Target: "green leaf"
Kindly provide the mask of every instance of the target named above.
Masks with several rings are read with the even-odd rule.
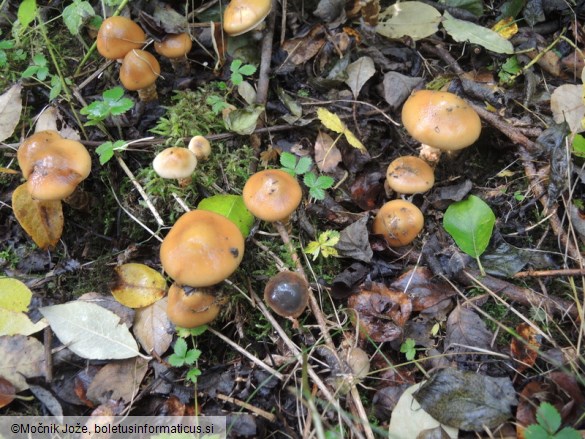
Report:
[[[30,23],[34,20],[36,16],[37,8],[36,0],[23,0],[20,4],[18,9],[17,16],[18,20],[23,28],[28,27]]]
[[[524,431],[524,435],[525,439],[551,439],[551,437],[545,429],[541,426],[537,424],[533,424],[528,426]]]
[[[184,358],[187,352],[187,344],[185,340],[181,338],[180,338],[178,339],[177,339],[173,348],[174,353],[178,356],[182,358]]]
[[[392,5],[380,12],[378,25],[376,27],[376,32],[388,38],[395,39],[407,36],[416,41],[427,37],[437,32],[439,23],[441,22],[441,15],[439,11],[433,7],[424,3],[417,1],[404,1]]]
[[[192,381],[190,382],[196,383],[197,381],[197,379],[201,374],[202,373],[200,369],[196,368],[191,368],[186,375],[186,379]]]
[[[0,49],[12,49],[14,46],[15,42],[12,40],[2,40],[4,41],[0,41]]]
[[[231,220],[238,228],[244,237],[248,236],[251,228],[255,221],[254,216],[246,209],[242,196],[238,195],[220,194],[202,200],[198,205],[198,209],[215,212]]]
[[[26,68],[24,72],[22,72],[21,77],[24,78],[29,78],[35,75],[39,69],[40,67],[35,65],[34,66],[30,66]]]
[[[114,151],[118,151],[126,149],[127,143],[123,140],[119,140],[113,143],[109,141],[102,144],[96,148],[96,153],[98,154],[100,163],[102,165],[108,162],[114,155]]]
[[[309,190],[309,195],[313,198],[317,200],[324,200],[325,196],[325,191],[322,189],[318,187],[311,187]]]
[[[565,427],[560,431],[555,434],[554,438],[557,439],[582,439],[582,437],[578,431],[573,428],[569,427]]]
[[[70,33],[73,35],[78,35],[82,24],[89,18],[95,15],[93,8],[88,1],[74,0],[71,4],[64,8],[62,14],[63,20]]]
[[[49,100],[52,100],[58,97],[61,92],[62,88],[61,79],[57,76],[53,76],[51,79],[51,88],[49,96]]]
[[[547,402],[543,402],[537,410],[536,415],[536,419],[539,424],[547,431],[552,434],[558,430],[561,425],[562,420],[560,415],[556,408],[551,404]]]
[[[574,138],[572,144],[572,151],[573,155],[574,155],[581,158],[585,158],[585,138],[582,134],[577,134]]]
[[[505,83],[509,82],[512,76],[520,72],[522,68],[516,56],[514,56],[507,59],[506,61],[501,67],[500,71],[498,72],[498,76],[501,83]]]
[[[243,81],[243,76],[238,72],[233,72],[231,75],[231,80],[234,85],[240,85]]]
[[[241,135],[250,135],[255,131],[259,117],[264,111],[264,106],[258,105],[257,106],[233,110],[224,118],[224,122],[228,130],[235,132]]]
[[[479,17],[483,14],[483,0],[445,0],[440,3],[443,3],[449,7],[453,7],[466,10]]]
[[[248,64],[246,64],[239,69],[239,73],[240,73],[245,76],[249,76],[253,75],[256,71],[257,69],[254,65]]]
[[[36,77],[41,81],[44,81],[49,75],[49,71],[47,67],[43,66],[39,67],[36,73]]]
[[[315,241],[310,241],[306,246],[304,250],[304,254],[309,254],[313,256],[312,260],[315,261],[318,257],[320,253],[321,249],[321,246],[319,242]]]
[[[333,247],[334,246],[338,243],[340,238],[340,234],[338,231],[332,230],[328,230],[322,233],[321,233],[318,239],[320,245],[325,246]]]
[[[280,156],[280,164],[285,168],[287,168],[287,170],[292,170],[294,174],[294,172],[296,165],[297,161],[296,156],[291,153],[287,152],[283,152]]]
[[[478,258],[485,250],[489,243],[495,222],[495,215],[489,206],[482,200],[476,196],[470,195],[467,199],[453,204],[446,210],[443,220],[443,227],[452,237],[461,250],[472,257]]]
[[[304,184],[308,187],[311,188],[316,185],[317,177],[314,173],[310,172],[305,174],[303,180]]]
[[[333,186],[334,180],[332,177],[328,176],[319,176],[315,183],[315,187],[317,187],[323,189],[327,189]]]
[[[496,32],[492,30],[464,20],[457,19],[452,16],[446,11],[444,13],[443,26],[449,35],[457,42],[468,42],[479,45],[493,52],[497,53],[514,54],[514,49],[512,43],[501,36]]]
[[[201,325],[201,326],[189,329],[191,335],[194,336],[199,336],[203,334],[208,328],[208,326],[206,325]]]
[[[111,89],[107,90],[105,90],[102,94],[103,100],[106,102],[111,102],[116,101],[123,97],[124,93],[124,89],[119,86],[117,86]]]
[[[46,57],[42,54],[35,54],[32,58],[34,64],[41,67],[46,66],[48,63]]]
[[[233,74],[234,73],[238,72],[241,65],[242,65],[242,61],[239,59],[234,59],[231,64],[230,66],[230,70]]]
[[[191,365],[195,363],[199,358],[202,352],[198,349],[191,349],[189,350],[188,350],[185,356],[185,364]]]
[[[303,156],[305,157],[301,157],[295,167],[295,173],[298,175],[302,175],[306,173],[311,169],[313,162],[311,158],[307,156]]]

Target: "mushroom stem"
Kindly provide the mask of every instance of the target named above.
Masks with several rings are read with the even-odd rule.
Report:
[[[326,343],[334,351],[336,351],[335,346],[328,330],[326,322],[319,305],[311,288],[309,288],[309,305],[316,319]],[[308,283],[308,279],[298,255],[291,242],[290,237],[285,225],[280,221],[276,221],[274,224],[283,242],[287,248],[296,267],[298,272]]]
[[[440,160],[442,153],[441,149],[432,147],[426,144],[421,144],[421,148],[420,150],[419,157],[429,164],[432,168],[436,167]]]
[[[158,95],[156,87],[154,83],[143,89],[138,89],[138,94],[140,101],[145,102],[150,102],[154,101],[158,99]]]
[[[191,67],[189,62],[186,57],[182,57],[178,58],[174,58],[170,59],[171,65],[175,73],[179,77],[186,77],[190,75],[191,71]]]

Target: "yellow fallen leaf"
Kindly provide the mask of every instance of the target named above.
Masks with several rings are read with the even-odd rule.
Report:
[[[350,145],[359,150],[363,152],[367,151],[364,145],[355,136],[351,131],[347,130],[344,133],[346,139]]]
[[[45,319],[43,319],[34,324],[25,313],[12,311],[0,308],[0,336],[5,336],[22,335],[27,336],[40,331],[45,328],[48,324]]]
[[[23,312],[27,311],[32,297],[32,293],[28,287],[22,282],[13,278],[2,277],[0,280],[0,309],[4,309],[16,312],[22,311]]]
[[[357,138],[346,126],[340,118],[335,114],[331,112],[324,108],[321,107],[317,109],[317,115],[322,124],[327,128],[339,134],[343,134],[350,145],[358,149],[363,152],[367,151],[365,147]]]
[[[143,264],[135,263],[128,263],[115,268],[116,274],[116,283],[112,290],[112,294],[117,301],[131,308],[141,308],[150,305],[163,297],[166,291],[166,282],[163,276],[155,270]]]
[[[513,17],[507,17],[495,23],[491,30],[496,32],[501,36],[506,39],[510,39],[510,38],[518,33],[518,27],[516,22],[515,22]]]
[[[47,249],[50,247],[55,246],[61,237],[63,229],[63,220],[62,205],[61,201],[40,201],[32,199],[29,193],[25,183],[15,189],[12,196],[12,206],[16,218],[25,231],[41,249]]]

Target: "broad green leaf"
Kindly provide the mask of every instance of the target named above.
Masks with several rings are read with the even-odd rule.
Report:
[[[578,431],[573,428],[569,427],[565,427],[560,431],[555,434],[554,439],[582,439],[581,435]]]
[[[311,169],[313,162],[311,158],[307,156],[303,156],[305,157],[301,157],[295,167],[295,173],[298,175],[302,175],[306,173]]]
[[[35,75],[39,69],[40,67],[35,65],[34,66],[30,66],[25,69],[21,74],[21,77],[24,78],[29,78]]]
[[[139,355],[137,343],[126,326],[120,322],[120,317],[108,310],[94,303],[75,301],[69,303],[40,308],[39,310],[48,320],[51,328],[63,345],[82,358],[97,360],[120,359],[131,358]]]
[[[257,69],[254,65],[248,64],[243,66],[239,69],[239,71],[242,75],[249,76],[253,75],[256,71]]]
[[[73,0],[75,1],[63,9],[63,20],[70,33],[73,35],[78,35],[82,24],[89,18],[95,15],[93,8],[88,1]]]
[[[473,23],[455,18],[446,11],[444,13],[443,26],[447,32],[455,41],[462,42],[468,42],[479,45],[493,52],[497,53],[514,54],[514,49],[512,43],[501,36],[496,32],[492,30]]]
[[[32,58],[35,65],[40,66],[46,66],[48,62],[44,55],[39,53],[40,54],[35,54]]]
[[[453,204],[446,210],[443,220],[443,225],[445,229],[452,237],[460,249],[467,254],[473,257],[477,258],[484,252],[488,245],[490,240],[495,222],[495,215],[489,206],[482,200],[476,196],[470,195],[467,199]]]
[[[123,97],[124,93],[124,89],[122,87],[118,86],[111,89],[107,90],[102,93],[102,96],[104,101],[109,103],[115,101],[116,101]]]
[[[283,152],[280,156],[280,164],[285,168],[287,168],[294,171],[296,164],[297,160],[295,155],[291,153],[287,152]]]
[[[324,200],[325,196],[325,191],[319,187],[315,186],[316,187],[311,187],[309,190],[309,195],[313,198],[317,200]]]
[[[551,433],[553,433],[557,431],[561,425],[562,420],[560,415],[556,408],[551,404],[547,402],[543,402],[537,410],[536,415],[536,419],[538,423],[546,430]]]
[[[332,177],[328,176],[319,176],[315,182],[315,186],[322,189],[327,189],[333,186],[334,180]]]
[[[23,28],[28,27],[30,23],[34,20],[36,16],[37,8],[36,0],[23,0],[20,4],[18,9],[17,16],[18,20]]]
[[[310,188],[316,185],[317,177],[314,173],[308,173],[304,175],[303,180],[304,184],[308,187]]]
[[[575,156],[583,158],[585,158],[585,137],[579,134],[576,134],[573,140],[572,147],[572,152]]]
[[[441,15],[439,11],[433,7],[418,1],[406,1],[393,4],[379,14],[379,22],[376,28],[376,32],[388,38],[396,39],[407,36],[416,41],[432,35],[438,31],[438,26],[441,21]]]
[[[508,0],[503,3],[499,8],[500,12],[500,18],[510,17],[514,18],[520,13],[526,4],[526,0]]]
[[[255,220],[254,216],[248,211],[243,201],[242,196],[238,195],[220,194],[202,200],[198,205],[198,209],[215,212],[231,220],[238,228],[241,232],[244,238],[248,236],[251,228]]]
[[[537,424],[532,424],[534,425],[529,425],[524,431],[524,435],[525,439],[551,439],[551,437],[545,429],[541,426]]]
[[[440,2],[450,7],[453,7],[466,10],[479,17],[483,14],[483,0],[444,0]]]

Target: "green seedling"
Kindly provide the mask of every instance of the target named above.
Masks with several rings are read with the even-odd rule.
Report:
[[[401,344],[400,348],[400,352],[405,354],[405,356],[408,361],[412,361],[415,358],[416,354],[416,347],[415,349],[416,342],[413,338],[408,338]]]
[[[21,49],[15,49],[16,44],[14,40],[5,40],[0,40],[0,67],[2,68],[7,66],[11,61],[15,62],[22,61],[26,59],[26,53]]]
[[[185,338],[190,336],[195,345],[195,341],[194,337],[201,335],[207,330],[207,325],[202,325],[202,326],[190,329],[184,328],[177,328],[177,333],[180,338],[177,339],[173,348],[174,353],[169,356],[168,361],[171,366],[176,367],[191,366],[186,376],[186,378],[194,383],[197,383],[197,377],[201,375],[200,369],[194,366],[198,360],[202,352],[195,347],[190,349],[188,347]]]
[[[71,4],[67,6],[63,9],[62,17],[65,24],[69,31],[73,35],[79,35],[80,29],[84,22],[95,16],[95,11],[89,2],[84,0],[73,0]]]
[[[316,200],[323,200],[325,197],[325,190],[331,188],[334,182],[334,178],[327,176],[317,176],[314,172],[309,172],[313,164],[312,158],[306,156],[301,158],[297,161],[296,156],[287,152],[283,152],[280,157],[280,162],[284,171],[294,176],[299,176],[303,175],[303,182],[309,189],[309,195]]]
[[[212,109],[215,114],[219,114],[223,110],[230,107],[230,105],[227,101],[228,96],[232,93],[233,89],[239,85],[244,81],[244,77],[253,75],[257,70],[255,66],[250,64],[244,64],[240,59],[234,59],[230,65],[231,74],[230,79],[231,86],[222,81],[215,84],[218,90],[224,92],[224,96],[214,95],[207,97],[206,102]]]
[[[313,198],[317,200],[323,200],[325,197],[325,190],[330,188],[333,186],[334,180],[331,176],[321,176],[317,177],[314,173],[310,172],[305,174],[303,180],[304,184],[309,188],[309,195]]]
[[[257,70],[255,66],[250,64],[243,65],[242,61],[238,59],[233,60],[230,66],[231,75],[230,79],[233,85],[237,86],[241,84],[244,80],[244,76],[250,76],[254,74]]]
[[[34,77],[38,80],[42,82],[46,80],[50,76],[48,65],[48,61],[43,54],[35,54],[32,58],[33,64],[26,69],[21,75],[22,78],[30,78]]]
[[[559,430],[562,422],[561,416],[556,408],[551,404],[547,402],[542,402],[536,413],[537,424],[533,424],[527,427],[524,432],[524,437],[527,439],[580,439],[581,436],[575,429],[568,427]]]
[[[339,241],[340,237],[340,233],[337,231],[331,230],[327,230],[321,233],[316,241],[310,241],[305,248],[304,253],[309,254],[313,256],[313,262],[317,259],[320,254],[325,258],[328,258],[330,256],[338,256],[338,252],[335,246]]]
[[[302,175],[308,172],[311,168],[313,163],[311,158],[307,156],[302,157],[297,160],[296,156],[287,152],[285,152],[280,155],[280,162],[282,166],[282,170],[288,173],[292,176],[297,176]]]
[[[501,67],[498,73],[499,82],[502,84],[511,84],[518,75],[521,72],[522,68],[516,56],[514,56],[507,59],[505,63]]]
[[[104,91],[102,94],[103,100],[96,100],[89,105],[81,109],[80,113],[88,118],[88,121],[84,124],[87,126],[93,126],[100,123],[110,116],[117,116],[123,114],[132,108],[134,103],[131,99],[124,97],[124,89],[118,86],[112,89]]]
[[[102,166],[109,161],[113,156],[115,151],[121,151],[127,148],[128,144],[125,140],[119,140],[114,142],[109,141],[104,143],[99,146],[95,150],[99,157],[99,161]]]

